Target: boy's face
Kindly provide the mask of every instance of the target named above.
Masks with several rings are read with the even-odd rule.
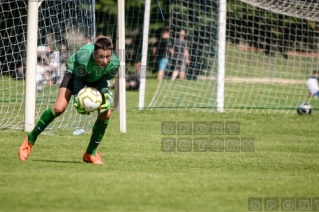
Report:
[[[98,49],[100,50],[95,51],[93,55],[96,65],[97,65],[102,68],[105,68],[107,66],[110,61],[112,54],[112,50],[108,50]]]

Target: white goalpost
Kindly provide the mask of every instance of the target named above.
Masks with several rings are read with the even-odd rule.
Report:
[[[225,71],[225,60],[226,38],[226,0],[219,0],[218,22],[218,26],[217,53],[217,71],[216,84],[217,90],[216,103],[217,111],[222,112],[224,112],[224,94],[225,88],[224,90],[225,84],[224,85]]]
[[[126,133],[126,91],[125,70],[125,59],[126,55],[125,48],[125,1],[123,0],[119,0],[118,3],[118,25],[119,47],[118,45],[120,63],[119,74],[119,106],[120,112],[119,110],[120,116],[120,132]]]
[[[144,109],[145,96],[146,80],[147,73],[146,73],[148,54],[148,48],[149,38],[148,40],[149,34],[150,12],[150,5],[151,1],[149,0],[145,0],[144,22],[143,27],[143,33],[142,52],[141,66],[140,75],[141,76],[140,80],[139,95],[139,99],[138,103],[139,103],[138,107],[140,110]]]
[[[25,107],[24,131],[29,132],[34,128],[35,122],[35,112],[31,111],[35,111],[36,93],[36,75],[37,53],[37,43],[38,21],[38,8],[41,4],[37,2],[32,0],[28,0],[28,6],[27,39],[27,51],[26,72],[26,76]]]

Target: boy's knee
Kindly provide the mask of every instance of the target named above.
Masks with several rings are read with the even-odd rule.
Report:
[[[58,116],[62,114],[64,114],[62,113],[66,110],[66,106],[62,105],[54,105],[53,110],[56,116]]]
[[[99,119],[104,120],[106,120],[110,119],[111,115],[111,110],[110,109],[105,112],[101,114],[99,114]]]

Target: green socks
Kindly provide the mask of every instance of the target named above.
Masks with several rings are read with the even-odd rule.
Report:
[[[106,129],[108,125],[108,121],[110,120],[105,120],[97,119],[93,127],[93,130],[92,135],[90,139],[90,143],[89,144],[86,151],[87,154],[96,155],[96,150],[102,139],[104,135]]]
[[[93,127],[93,131],[90,140],[89,144],[86,151],[87,154],[96,155],[96,150],[102,139],[104,135],[106,129],[108,125],[109,120],[103,120],[97,119]],[[33,130],[28,135],[28,140],[33,146],[37,138],[46,127],[57,117],[53,111],[52,108],[48,108],[42,115]]]
[[[32,131],[28,135],[28,140],[33,146],[38,136],[53,120],[57,117],[53,111],[51,107],[44,112],[40,118],[40,119]]]

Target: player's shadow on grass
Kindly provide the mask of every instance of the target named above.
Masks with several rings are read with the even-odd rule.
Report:
[[[44,162],[59,163],[84,163],[86,162],[80,161],[70,161],[56,160],[40,160],[36,159],[32,161]]]

